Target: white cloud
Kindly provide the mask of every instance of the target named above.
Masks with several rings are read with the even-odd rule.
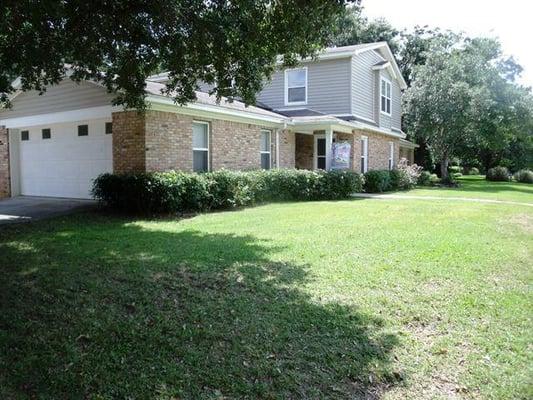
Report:
[[[508,0],[504,1],[478,0],[449,0],[445,1],[415,0],[363,0],[364,14],[370,18],[384,17],[394,26],[398,28],[411,28],[416,25],[435,27],[457,31],[462,31],[471,36],[483,36],[498,37],[502,44],[503,51],[508,55],[513,55],[524,69],[520,82],[529,86],[533,86],[533,47],[530,42],[533,38],[533,3],[527,0]]]

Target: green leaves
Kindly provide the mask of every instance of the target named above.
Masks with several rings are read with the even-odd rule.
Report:
[[[145,80],[149,75],[163,71],[170,71],[170,80],[167,90],[179,104],[194,100],[194,93],[198,80],[214,84],[213,93],[218,96],[241,97],[246,103],[253,103],[263,81],[274,72],[277,55],[282,55],[287,64],[294,63],[296,56],[308,57],[328,43],[334,22],[344,9],[345,0],[289,0],[272,2],[267,0],[208,1],[204,0],[166,0],[100,1],[86,2],[78,0],[25,2],[10,0],[0,3],[0,82],[0,93],[13,93],[14,89],[10,84],[12,77],[21,76],[24,90],[34,89],[41,90],[64,77],[64,63],[69,63],[75,71],[72,80],[90,79],[103,83],[110,92],[116,93],[115,103],[143,110]],[[5,103],[9,99],[5,96],[0,100]]]

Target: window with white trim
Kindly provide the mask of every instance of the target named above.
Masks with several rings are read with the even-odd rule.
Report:
[[[303,68],[285,70],[285,105],[302,105],[307,103],[307,67]]]
[[[361,173],[366,173],[368,170],[368,139],[366,136],[362,136],[360,141],[361,155],[361,163],[360,167]]]
[[[271,130],[261,130],[260,145],[261,169],[271,169]]]
[[[393,164],[394,156],[394,144],[393,142],[389,142],[389,159],[388,166],[389,170],[392,170],[394,167],[394,162]]]
[[[193,131],[193,172],[202,172],[209,171],[209,124],[206,122],[198,122],[194,121],[192,125]]]
[[[380,91],[380,109],[383,114],[391,115],[391,107],[392,93],[391,82],[384,78],[381,78]]]

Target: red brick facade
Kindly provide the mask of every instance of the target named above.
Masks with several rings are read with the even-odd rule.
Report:
[[[368,170],[377,170],[388,169],[389,163],[389,143],[394,142],[394,153],[393,164],[395,167],[398,163],[400,154],[399,139],[373,132],[353,130],[353,134],[337,132],[333,132],[337,140],[348,141],[351,145],[351,168],[357,172],[361,172],[361,136],[366,136],[368,139]],[[309,134],[296,133],[296,144],[295,167],[299,169],[312,169],[314,164],[314,139],[313,135]],[[315,133],[324,133],[322,131]]]
[[[8,130],[4,126],[0,126],[0,198],[5,198],[11,195],[10,175],[9,154],[9,141]]]
[[[313,161],[314,153],[314,139],[313,135],[298,133],[296,133],[296,144],[295,167],[298,169],[313,169],[314,159]]]
[[[144,115],[133,111],[113,113],[113,159],[115,172],[141,171],[192,170],[192,127],[194,118],[187,115],[158,111],[147,111]],[[269,129],[258,125],[214,119],[198,119],[210,124],[210,161],[211,169],[249,170],[261,168],[260,147],[261,129]],[[394,142],[394,166],[398,164],[400,148],[398,139],[377,133],[355,130],[352,134],[335,132],[336,139],[349,141],[352,147],[351,168],[360,173],[361,159],[360,136],[368,136],[368,169],[389,169],[389,143]],[[279,168],[288,168],[313,169],[314,142],[313,135],[297,133],[287,130],[279,130]],[[271,155],[272,167],[276,167],[276,136],[274,128],[272,132],[272,151]]]
[[[142,171],[161,171],[172,170],[193,171],[192,129],[194,120],[208,122],[210,129],[210,164],[212,170],[224,169],[241,170],[261,169],[260,144],[262,128],[272,130],[272,146],[275,151],[275,130],[252,124],[212,119],[198,119],[182,114],[158,111],[148,111],[143,114],[133,111],[113,113],[113,160],[115,172]],[[294,133],[281,131],[280,136],[280,167],[294,167]],[[274,150],[271,155],[272,165],[275,166],[276,157]]]
[[[145,116],[135,111],[128,111],[124,112],[117,112],[112,114],[113,132],[113,136],[112,140],[113,146],[113,166],[114,172],[139,172],[146,171],[145,132]]]

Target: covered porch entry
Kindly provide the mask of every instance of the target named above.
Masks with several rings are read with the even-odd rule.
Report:
[[[300,169],[316,170],[349,169],[359,171],[360,167],[358,162],[355,162],[355,155],[360,153],[359,146],[360,137],[355,132],[347,121],[345,125],[342,120],[335,119],[335,121],[325,121],[301,122],[295,128],[295,168]],[[343,144],[344,154],[348,159],[343,159],[343,152],[336,146],[337,152],[333,146]],[[347,154],[346,152],[346,145],[350,146]]]

